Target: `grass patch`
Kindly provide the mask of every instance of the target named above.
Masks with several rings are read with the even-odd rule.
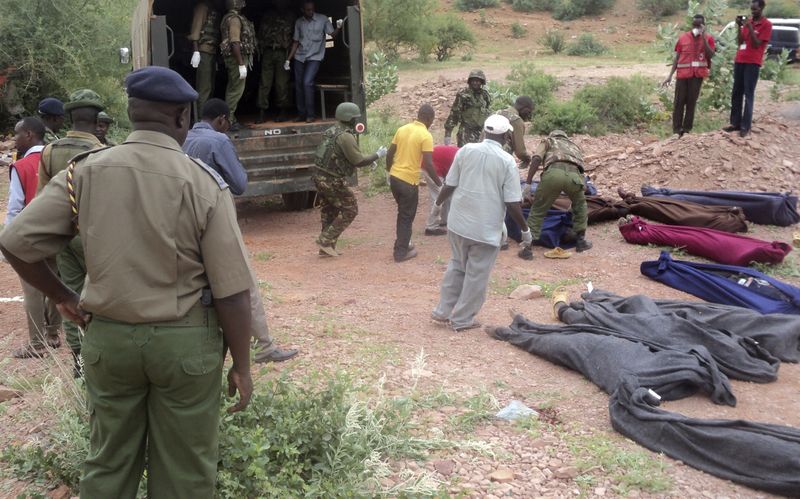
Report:
[[[267,251],[263,251],[263,252],[256,253],[254,258],[258,261],[262,262],[266,262],[271,260],[275,258],[275,253]]]
[[[485,423],[491,420],[499,408],[499,404],[496,398],[485,390],[481,390],[479,393],[468,398],[464,402],[465,411],[459,414],[450,417],[450,425],[457,431],[461,433],[472,433],[478,425]]]
[[[794,253],[787,255],[782,263],[776,265],[772,265],[763,263],[753,263],[752,266],[757,270],[772,277],[779,278],[800,278],[800,263]]]

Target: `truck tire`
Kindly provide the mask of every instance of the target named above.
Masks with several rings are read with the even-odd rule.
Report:
[[[300,211],[313,208],[314,201],[316,193],[315,191],[301,191],[303,192],[286,193],[282,195],[284,206],[291,211]]]

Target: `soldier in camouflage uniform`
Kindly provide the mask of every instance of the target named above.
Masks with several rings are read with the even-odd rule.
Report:
[[[508,153],[516,156],[520,161],[520,168],[527,168],[531,159],[531,155],[527,152],[524,140],[525,130],[525,122],[530,121],[534,105],[532,99],[527,96],[520,96],[516,100],[513,106],[496,113],[507,118],[512,126],[512,131],[508,133],[503,148]]]
[[[191,65],[197,70],[195,87],[199,95],[197,103],[198,110],[202,109],[205,103],[213,95],[216,76],[216,56],[221,39],[220,30],[220,13],[212,7],[212,3],[207,0],[198,3],[195,7],[191,29],[188,39],[192,42],[193,50]]]
[[[539,239],[542,224],[547,212],[562,191],[571,199],[574,225],[573,229],[576,236],[576,252],[583,252],[593,247],[585,237],[588,219],[588,213],[585,195],[583,153],[579,146],[570,140],[565,132],[555,129],[538,146],[532,158],[527,180],[529,186],[540,165],[544,164],[544,169],[532,203],[527,223],[531,231],[534,243]],[[518,253],[521,258],[528,260],[533,258],[531,247],[525,247]],[[530,188],[526,186],[526,192]]]
[[[245,0],[225,0],[228,10],[221,22],[221,31],[222,41],[220,45],[220,51],[224,58],[228,76],[225,100],[230,109],[231,131],[239,131],[239,126],[235,113],[239,102],[244,92],[248,69],[252,68],[254,56],[257,50],[254,24],[239,12],[245,7]]]
[[[444,125],[445,131],[444,141],[446,145],[450,145],[452,132],[458,125],[457,144],[461,148],[464,144],[480,142],[484,122],[490,114],[490,107],[491,99],[484,87],[486,83],[486,78],[483,70],[473,70],[468,77],[468,87],[457,93],[449,115]]]
[[[258,39],[262,67],[261,71],[258,98],[258,105],[260,109],[258,123],[266,121],[265,114],[269,107],[269,98],[274,82],[275,98],[275,103],[281,111],[275,122],[285,121],[292,105],[290,101],[289,90],[290,73],[283,65],[288,57],[288,53],[292,43],[295,18],[286,6],[286,0],[277,0],[272,8],[265,13],[259,26]]]
[[[344,230],[350,225],[357,215],[358,209],[356,198],[347,184],[348,178],[355,173],[355,168],[369,165],[386,156],[387,148],[382,145],[375,154],[365,156],[361,153],[355,135],[354,129],[356,122],[362,115],[356,103],[345,102],[337,106],[335,114],[337,123],[326,131],[322,142],[316,152],[316,170],[313,178],[321,204],[321,213],[322,231],[316,242],[319,247],[319,256],[340,256],[335,248],[336,242]]]

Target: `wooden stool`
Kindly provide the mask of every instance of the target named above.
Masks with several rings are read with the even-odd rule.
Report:
[[[320,93],[321,116],[323,120],[327,120],[326,111],[326,107],[325,96],[327,92],[340,93],[343,95],[344,101],[350,101],[350,89],[349,85],[335,84],[317,84],[316,86]]]

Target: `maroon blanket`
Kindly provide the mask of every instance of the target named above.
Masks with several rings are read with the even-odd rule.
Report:
[[[690,254],[704,257],[724,264],[744,266],[754,262],[774,264],[781,263],[786,255],[792,250],[788,244],[776,241],[770,242],[710,229],[692,227],[649,224],[634,216],[631,222],[618,228],[628,243],[639,244],[655,244],[682,248]]]

